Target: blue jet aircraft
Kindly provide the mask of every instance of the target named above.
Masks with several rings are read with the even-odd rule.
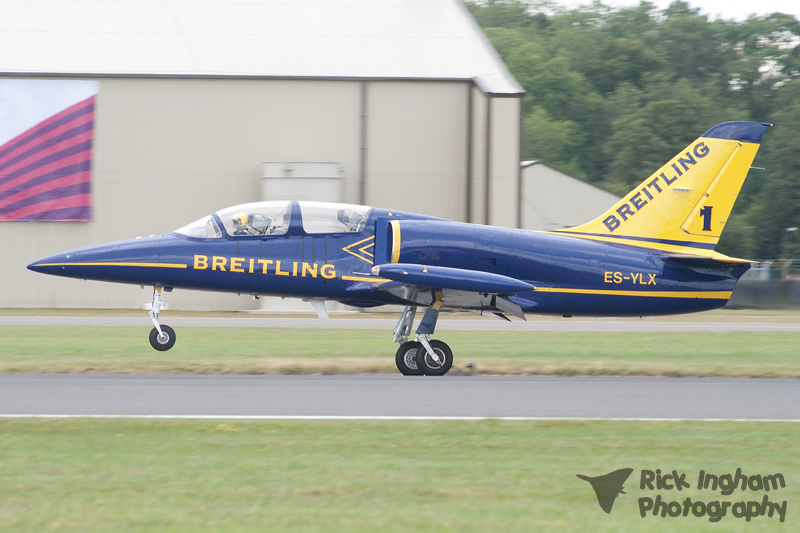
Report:
[[[88,247],[44,258],[27,265],[32,271],[74,278],[153,286],[151,345],[158,350],[168,350],[175,344],[175,330],[159,323],[162,290],[189,289],[301,298],[311,301],[320,316],[326,316],[324,301],[330,300],[361,308],[393,304],[406,306],[394,331],[397,368],[405,375],[444,375],[454,362],[452,352],[445,342],[431,339],[440,310],[468,310],[507,319],[507,314],[524,319],[525,313],[571,316],[628,316],[661,315],[708,310],[724,306],[750,262],[718,254],[714,249],[769,123],[729,122],[711,128],[597,219],[586,224],[558,231],[540,232],[470,224],[392,210],[355,205],[289,201],[256,202],[223,209],[168,234]],[[426,309],[414,337],[410,340],[416,309]]]

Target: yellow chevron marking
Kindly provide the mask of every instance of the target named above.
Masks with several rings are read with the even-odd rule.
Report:
[[[341,249],[342,250],[372,265],[374,256],[366,250],[374,247],[374,235],[351,244]],[[355,247],[357,251],[352,251]],[[356,248],[356,247],[360,246],[360,248]]]

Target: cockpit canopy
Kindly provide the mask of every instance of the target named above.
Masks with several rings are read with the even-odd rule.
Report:
[[[292,211],[290,201],[266,201],[238,205],[221,210],[176,230],[177,233],[196,238],[221,238],[225,235],[238,237],[255,236],[283,235],[289,231]],[[345,233],[359,232],[363,230],[371,211],[370,207],[351,204],[330,203],[298,201],[302,230],[308,234]]]

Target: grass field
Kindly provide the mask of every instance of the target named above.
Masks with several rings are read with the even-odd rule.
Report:
[[[795,531],[800,500],[800,423],[609,422],[515,422],[491,420],[477,422],[331,421],[167,421],[72,419],[0,420],[0,531],[505,531],[747,531]],[[701,517],[640,517],[637,499],[660,494],[665,500],[736,501],[761,500],[766,493],[775,502],[787,501],[787,521],[763,517],[748,521],[728,515],[715,524]],[[787,487],[769,492],[736,491],[728,497],[712,490],[650,491],[638,486],[642,469],[683,472],[694,486],[699,471],[733,474],[738,467],[747,475],[784,474]],[[625,466],[634,469],[610,515],[601,511],[591,486],[574,474],[601,475]]]
[[[176,346],[168,352],[156,352],[145,339],[149,328],[124,327],[0,326],[0,372],[65,373],[257,373],[278,374],[319,373],[395,373],[394,356],[396,346],[391,343],[390,332],[375,330],[352,330],[237,328],[181,328]],[[797,353],[800,337],[798,332],[526,332],[500,331],[448,331],[441,333],[454,350],[456,361],[452,372],[463,372],[467,363],[473,363],[473,373],[511,375],[632,375],[800,377],[800,358]]]
[[[0,532],[174,531],[453,531],[662,532],[683,531],[786,532],[796,530],[800,492],[800,423],[563,421],[293,421],[78,419],[0,419]],[[175,349],[156,353],[147,342],[148,327],[70,327],[0,326],[0,372],[269,373],[395,373],[390,332],[373,330],[311,330],[241,328],[182,328]],[[455,373],[474,361],[477,373],[512,374],[728,375],[800,377],[798,332],[669,333],[450,331],[443,335],[456,353]],[[706,517],[640,517],[637,499],[657,495],[668,501],[759,501],[787,502],[787,520],[761,517],[748,521],[728,515],[715,524]],[[784,474],[787,487],[774,491],[737,491],[728,496],[697,489],[650,491],[639,486],[641,470],[679,471],[694,483],[700,470],[731,475],[739,468],[747,475]],[[601,510],[591,486],[574,474],[598,476],[626,466],[634,470],[609,515]],[[744,311],[721,315],[700,315],[702,320],[749,320]],[[799,320],[800,315],[761,313],[751,320]]]

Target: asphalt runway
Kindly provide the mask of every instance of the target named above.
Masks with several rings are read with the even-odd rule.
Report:
[[[669,331],[684,332],[693,331],[712,332],[735,331],[800,331],[800,321],[788,322],[771,322],[755,316],[752,321],[710,322],[673,321],[647,319],[549,319],[533,318],[527,321],[515,320],[509,322],[490,317],[471,319],[442,317],[437,323],[437,330],[536,331],[611,331],[618,332],[641,331]],[[161,312],[160,322],[176,328],[189,327],[241,327],[331,329],[380,329],[392,331],[397,323],[398,318],[333,318],[327,320],[297,317],[279,318],[251,316],[247,317],[171,317],[168,312]],[[11,326],[88,326],[151,327],[151,323],[145,311],[141,317],[119,317],[99,316],[95,317],[51,316],[0,316],[0,325]],[[416,325],[421,319],[421,314],[417,314]]]
[[[800,380],[715,378],[590,377],[489,377],[447,376],[443,378],[387,376],[344,376],[46,375],[0,375],[0,416],[56,415],[253,418],[536,418],[800,420]],[[769,322],[762,318],[738,322],[688,322],[641,319],[610,320],[542,319],[508,322],[488,318],[440,320],[436,330],[607,331],[800,331],[800,322]],[[365,317],[322,320],[314,318],[228,317],[171,317],[162,312],[162,321],[174,327],[249,327],[286,328],[393,329],[397,319]],[[140,317],[116,317],[2,316],[0,325],[89,326],[118,326],[151,327],[147,315]]]
[[[777,420],[800,421],[800,380],[782,379],[622,377],[489,377],[451,376],[440,377],[365,376],[115,375],[0,375],[0,416],[111,416],[229,418],[415,418],[634,419]]]

